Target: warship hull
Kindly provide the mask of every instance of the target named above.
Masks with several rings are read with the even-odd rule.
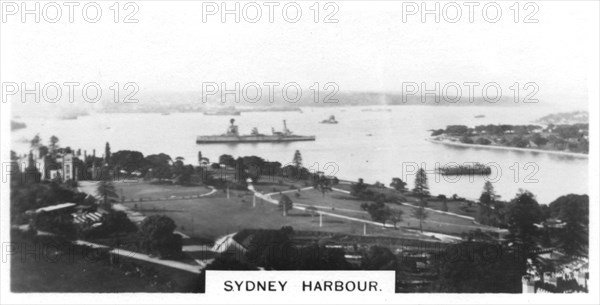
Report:
[[[198,136],[196,140],[196,144],[217,144],[228,143],[232,144],[243,143],[279,143],[301,141],[314,141],[316,140],[315,136],[294,136],[261,135],[230,136]]]

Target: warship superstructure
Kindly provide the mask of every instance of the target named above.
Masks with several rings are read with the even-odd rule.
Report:
[[[272,134],[268,135],[262,134],[258,132],[257,128],[253,128],[251,134],[247,135],[240,135],[234,119],[230,119],[230,125],[225,134],[219,135],[198,136],[196,142],[198,144],[225,143],[252,143],[273,142],[278,143],[282,142],[305,141],[315,141],[316,137],[314,136],[309,136],[295,135],[288,129],[285,119],[283,122],[283,132],[275,131],[272,127]]]

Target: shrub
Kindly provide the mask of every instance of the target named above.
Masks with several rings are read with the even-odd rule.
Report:
[[[131,222],[126,213],[122,211],[112,211],[104,216],[102,228],[105,234],[110,235],[108,234],[113,234],[129,232],[133,232],[137,230],[137,226]]]
[[[460,142],[462,143],[469,144],[473,144],[474,142],[471,138],[467,136],[464,136],[460,138]]]
[[[176,257],[181,255],[182,247],[182,240],[180,235],[174,233],[176,226],[175,222],[169,217],[162,215],[152,215],[143,221],[140,227],[140,234],[142,245],[146,252],[151,254],[155,254],[162,258]]]
[[[476,144],[483,145],[490,145],[491,143],[491,141],[485,138],[481,137],[482,138],[478,138],[475,142]]]

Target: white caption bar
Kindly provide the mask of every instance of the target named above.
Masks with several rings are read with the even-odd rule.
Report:
[[[235,295],[260,296],[268,297],[268,296],[293,294],[294,295],[304,294],[312,296],[316,294],[333,294],[340,297],[347,296],[369,296],[394,293],[395,275],[393,271],[206,271],[206,295],[226,295],[231,296]]]

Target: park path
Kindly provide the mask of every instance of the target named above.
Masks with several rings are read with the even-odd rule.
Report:
[[[154,258],[142,253],[116,248],[81,240],[76,240],[72,243],[79,245],[90,247],[96,249],[109,249],[108,251],[109,253],[129,258],[148,262],[168,267],[185,271],[193,273],[200,274],[203,266],[201,265],[192,265],[177,261]]]

